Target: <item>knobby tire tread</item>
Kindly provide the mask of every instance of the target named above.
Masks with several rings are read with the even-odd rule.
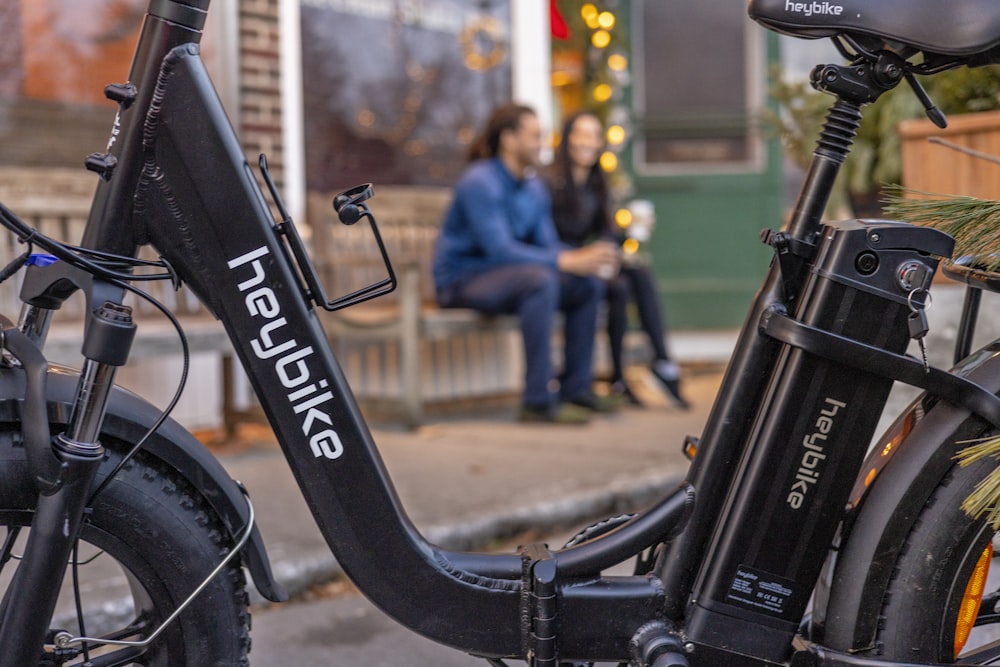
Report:
[[[166,618],[222,559],[233,545],[227,531],[197,491],[177,472],[141,454],[123,468],[96,501],[84,529],[83,539],[103,548],[140,580],[160,619]],[[245,576],[238,557],[227,566],[155,644],[153,665],[165,667],[205,666],[248,667],[251,622]],[[34,502],[33,489],[29,483],[22,449],[0,426],[0,516],[6,524],[16,516],[28,517]],[[113,461],[105,460],[99,478],[113,467]],[[116,443],[103,442],[113,452]]]

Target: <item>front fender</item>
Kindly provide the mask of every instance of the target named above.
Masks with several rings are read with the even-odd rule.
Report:
[[[242,491],[215,457],[195,438],[176,421],[168,418],[144,445],[143,450],[175,471],[199,491],[221,520],[234,540],[245,527],[250,515]],[[116,386],[111,393],[101,433],[125,443],[136,443],[159,417],[162,411],[129,391]],[[51,364],[45,384],[50,423],[63,425],[68,421],[79,377],[77,370]],[[267,600],[278,602],[285,601],[288,595],[274,577],[259,530],[255,526],[243,552],[242,556],[258,590]],[[18,423],[21,418],[24,376],[20,369],[5,369],[0,372],[0,423]]]
[[[850,650],[869,645],[876,634],[880,604],[869,592],[885,590],[904,541],[925,502],[952,466],[961,441],[981,436],[990,426],[988,422],[963,408],[925,394],[915,400],[871,450],[856,482],[843,526],[823,631],[823,644],[841,650]],[[1000,343],[1000,339],[971,355],[952,371],[973,381],[993,393],[1000,393]]]

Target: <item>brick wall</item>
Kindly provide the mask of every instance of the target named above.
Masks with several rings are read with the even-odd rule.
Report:
[[[280,86],[279,23],[279,0],[239,0],[239,118],[235,119],[249,163],[256,167],[260,152],[267,155],[269,168],[280,189],[283,185],[282,121]]]

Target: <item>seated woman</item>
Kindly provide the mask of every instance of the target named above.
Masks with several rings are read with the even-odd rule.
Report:
[[[569,117],[563,127],[561,141],[546,176],[552,199],[552,216],[560,239],[570,246],[582,248],[596,242],[621,241],[621,234],[611,223],[608,208],[609,197],[607,179],[598,161],[605,145],[603,125],[598,117],[590,111],[580,111]],[[626,384],[623,371],[623,342],[627,327],[627,307],[630,297],[634,296],[642,328],[648,337],[655,357],[649,367],[678,406],[686,409],[688,404],[681,394],[679,366],[669,356],[665,342],[665,330],[654,278],[650,270],[644,266],[623,264],[617,274],[604,276],[607,282],[608,319],[607,324],[613,368],[612,391],[637,404],[642,404]]]

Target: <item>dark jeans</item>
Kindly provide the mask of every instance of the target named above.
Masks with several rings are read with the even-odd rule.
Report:
[[[614,380],[623,379],[623,340],[628,327],[627,306],[630,298],[634,297],[642,329],[648,336],[656,359],[669,359],[664,340],[665,328],[655,284],[654,276],[650,270],[644,267],[622,267],[619,275],[607,282],[608,317],[608,332],[613,366]]]
[[[604,294],[603,282],[599,279],[582,277],[566,274],[542,265],[522,264],[501,267],[469,277],[439,291],[438,300],[441,307],[471,308],[489,314],[518,314],[523,338],[525,363],[525,386],[523,398],[524,404],[538,406],[553,402],[549,384],[553,377],[551,346],[556,312],[561,310],[564,314],[564,370],[560,380],[560,394],[563,399],[569,400],[588,394],[591,390],[593,376],[592,365],[598,306]]]

